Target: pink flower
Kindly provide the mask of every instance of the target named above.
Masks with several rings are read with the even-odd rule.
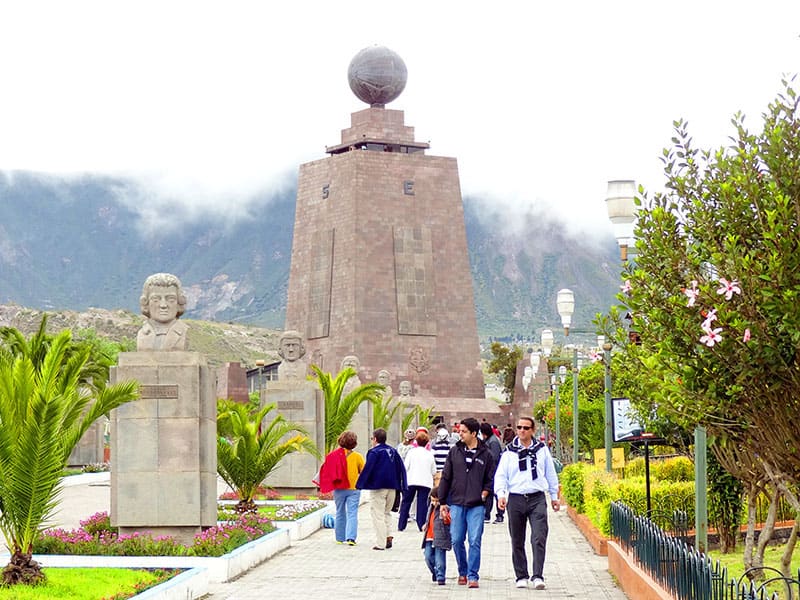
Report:
[[[692,279],[690,288],[684,288],[683,293],[688,297],[687,307],[693,307],[700,292],[697,287],[697,281]]]
[[[746,328],[743,335],[743,342],[746,343],[751,340],[751,333],[749,328]]]
[[[632,286],[629,280],[626,280],[622,283],[624,284],[620,286],[620,288],[623,294],[629,295],[632,290]]]
[[[722,338],[720,334],[722,332],[722,328],[718,328],[714,329],[704,327],[703,330],[705,335],[701,336],[699,341],[709,347],[713,347],[716,343],[721,342]]]
[[[712,310],[708,312],[705,319],[701,325],[701,329],[706,330],[710,330],[712,325],[713,321],[717,320],[716,309],[712,309]]]
[[[729,281],[723,277],[719,279],[720,286],[717,290],[718,295],[724,295],[726,300],[731,300],[734,293],[741,294],[741,289],[739,286],[739,282],[735,280]]]

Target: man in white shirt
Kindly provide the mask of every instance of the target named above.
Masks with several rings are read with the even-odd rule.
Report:
[[[525,543],[527,524],[531,525],[532,566],[531,581],[534,589],[544,589],[543,569],[548,531],[546,491],[550,494],[552,510],[557,511],[561,508],[558,498],[558,480],[553,459],[546,445],[534,440],[535,428],[534,420],[529,417],[520,417],[516,426],[517,435],[502,454],[494,477],[494,488],[499,509],[505,509],[508,522],[512,548],[512,560],[518,588],[526,588],[528,584],[528,570]]]

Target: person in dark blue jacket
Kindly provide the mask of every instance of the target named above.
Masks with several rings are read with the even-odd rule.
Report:
[[[372,550],[382,550],[392,547],[393,540],[391,512],[400,493],[407,490],[405,466],[396,449],[386,444],[386,430],[379,428],[373,432],[373,447],[367,452],[365,464],[356,484],[357,489],[371,490],[371,515],[376,534],[376,543]]]

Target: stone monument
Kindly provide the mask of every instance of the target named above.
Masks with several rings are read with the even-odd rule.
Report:
[[[171,274],[159,273],[146,278],[140,302],[142,312],[148,319],[137,335],[137,352],[121,353],[112,375],[112,381],[131,379],[139,381],[140,399],[112,410],[111,522],[123,533],[147,530],[156,535],[171,535],[184,542],[190,542],[194,534],[216,524],[217,500],[216,415],[214,375],[201,354],[187,351],[187,326],[178,320],[184,311],[186,302],[179,279]]]
[[[273,402],[277,407],[267,415],[266,420],[275,418],[278,414],[303,428],[322,454],[324,447],[325,426],[324,421],[324,401],[315,381],[306,379],[306,366],[302,358],[306,352],[302,334],[295,330],[287,330],[281,335],[278,352],[283,360],[278,368],[278,381],[268,381],[264,395],[261,400],[262,406]],[[318,463],[315,457],[304,452],[296,452],[285,456],[281,461],[279,467],[267,477],[264,484],[277,488],[312,491],[313,487],[311,481],[318,468]]]
[[[360,377],[373,382],[382,368],[413,383],[417,398],[449,397],[468,414],[469,398],[484,399],[484,392],[463,209],[456,158],[427,156],[428,143],[415,141],[413,127],[405,126],[403,111],[385,108],[404,90],[408,74],[401,58],[389,49],[376,46],[359,51],[348,68],[348,83],[358,98],[370,106],[351,115],[351,126],[343,130],[340,142],[327,148],[328,157],[300,165],[285,327],[302,332],[310,355],[324,357],[329,366],[354,353],[360,358]]]

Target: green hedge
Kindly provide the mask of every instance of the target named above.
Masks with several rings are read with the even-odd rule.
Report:
[[[646,514],[646,483],[643,476],[621,478],[615,473],[608,473],[604,469],[584,464],[566,466],[561,476],[562,492],[567,503],[578,512],[585,514],[598,529],[606,536],[610,536],[610,503],[619,500],[629,505],[637,514]],[[692,527],[694,522],[694,481],[659,479],[651,468],[651,495],[652,519],[665,529],[672,529],[673,511],[687,511],[688,526]],[[664,473],[671,477],[684,477],[686,470],[685,458],[680,457],[662,462],[660,473]],[[674,460],[677,464],[671,465]]]
[[[688,457],[680,456],[663,459],[651,457],[650,466],[651,481],[655,480],[664,481],[694,481],[694,464]],[[645,462],[643,457],[637,457],[626,462],[624,472],[626,477],[634,477],[639,476],[644,477],[645,471]]]
[[[584,513],[584,473],[590,467],[584,463],[574,463],[565,466],[560,475],[561,491],[566,503],[579,513]]]

